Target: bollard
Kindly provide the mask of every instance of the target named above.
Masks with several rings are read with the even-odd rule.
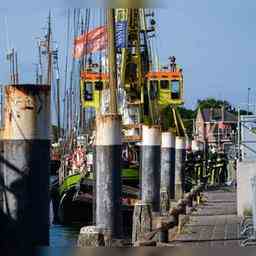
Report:
[[[160,217],[158,220],[156,227],[156,229],[157,229],[161,230],[159,231],[158,240],[160,243],[167,243],[169,239],[169,236],[168,229],[166,229],[162,228],[166,225],[167,225],[167,220],[163,218]]]
[[[4,245],[25,246],[45,246],[49,244],[49,184],[50,162],[50,87],[47,85],[41,85],[24,84],[20,85],[10,85],[5,87],[5,123],[2,140],[3,144],[3,153],[1,159],[2,170],[4,175],[4,182],[3,186],[4,192],[3,209],[1,231],[3,236],[0,240]]]
[[[120,123],[121,119],[120,115],[113,114],[101,115],[96,117],[96,227],[108,231],[113,238],[118,238],[122,234],[121,211],[121,139],[121,132]]]
[[[161,154],[161,173],[160,194],[160,203],[161,213],[163,214],[169,211],[170,205],[170,201],[169,203],[170,198],[174,198],[174,188],[175,158],[175,139],[174,135],[170,132],[164,132],[163,134],[162,132]]]
[[[168,230],[162,230],[164,231],[160,231],[159,234],[159,242],[164,243],[168,243],[168,238],[169,240],[168,234]]]
[[[150,126],[143,125],[142,131],[143,135],[142,152],[142,168],[141,166],[142,174],[142,188],[141,186],[142,194],[142,202],[146,204],[152,204],[152,212],[159,212],[160,208],[160,154],[161,134],[159,126],[154,126],[148,127]]]
[[[183,137],[176,137],[176,143],[175,162],[175,199],[177,200],[183,197],[183,183],[184,182],[183,171],[186,154],[185,147],[185,138]]]

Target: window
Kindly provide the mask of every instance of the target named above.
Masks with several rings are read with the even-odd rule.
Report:
[[[172,99],[179,99],[180,97],[180,82],[177,80],[172,80],[171,83],[171,95]]]
[[[153,80],[151,81],[150,82],[150,100],[152,100],[156,99],[158,92],[158,80]]]
[[[84,93],[83,97],[84,95],[84,100],[87,101],[92,101],[93,99],[93,86],[92,82],[84,82],[84,88],[83,93]]]
[[[160,88],[163,89],[169,89],[169,80],[160,80]]]

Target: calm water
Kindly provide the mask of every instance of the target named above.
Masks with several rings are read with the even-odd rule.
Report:
[[[53,247],[76,247],[78,237],[80,229],[83,225],[82,223],[74,223],[70,226],[57,225],[51,224],[50,229],[50,246]],[[53,215],[52,204],[50,204],[50,220],[52,223]]]
[[[82,224],[73,224],[72,226],[68,227],[69,226],[56,225],[52,225],[50,229],[50,246],[53,247],[76,247],[78,235],[81,227],[82,227]]]

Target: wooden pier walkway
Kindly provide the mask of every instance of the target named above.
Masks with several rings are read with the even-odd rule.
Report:
[[[234,189],[225,187],[220,189],[204,192],[203,194],[206,201],[201,205],[190,215],[189,220],[183,227],[180,233],[175,236],[169,243],[170,246],[204,247],[233,246],[231,247],[239,246],[241,240],[240,235],[240,226],[241,218],[237,216],[236,207],[236,194]]]

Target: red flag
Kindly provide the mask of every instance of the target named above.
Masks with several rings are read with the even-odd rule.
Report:
[[[105,49],[107,45],[107,30],[106,26],[102,26],[97,28],[96,28],[87,33],[85,33],[77,37],[74,42],[74,57],[78,59],[82,57],[83,55],[101,50]]]

